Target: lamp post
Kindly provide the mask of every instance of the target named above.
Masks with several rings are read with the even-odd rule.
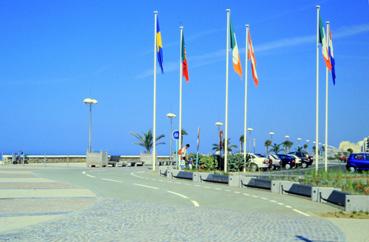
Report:
[[[168,119],[169,117],[170,123],[170,132],[168,138],[169,136],[169,163],[171,163],[172,159],[172,138],[173,126],[172,124],[173,120],[176,116],[174,113],[167,113],[166,115]]]
[[[222,138],[220,134],[221,130],[222,125],[223,127],[223,122],[217,121],[215,124],[218,130],[219,140],[219,154],[221,158],[222,156]]]
[[[248,128],[247,130],[249,134],[249,140],[251,140],[251,133],[252,133],[254,129],[252,128]],[[248,150],[250,150],[250,142],[248,142]]]
[[[89,105],[89,121],[88,138],[88,152],[90,153],[92,151],[92,147],[91,143],[92,139],[92,105],[96,104],[99,102],[95,99],[91,98],[85,98],[83,101],[84,104]]]

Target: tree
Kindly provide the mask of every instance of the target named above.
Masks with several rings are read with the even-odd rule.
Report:
[[[293,145],[293,142],[289,141],[290,140],[285,140],[282,144],[282,145],[284,148],[286,155],[288,153],[290,149]]]
[[[271,148],[271,152],[272,151],[276,154],[280,153],[281,149],[281,144],[278,144],[274,143]]]
[[[308,144],[304,144],[303,147],[305,151],[307,150],[308,146]]]
[[[153,137],[151,129],[146,132],[140,134],[133,132],[130,133],[131,135],[135,137],[138,141],[134,143],[140,146],[144,147],[145,151],[143,151],[147,154],[150,154],[153,147]],[[157,136],[156,141],[157,141],[157,145],[165,144],[165,142],[158,142],[159,141],[166,136],[162,134],[162,135]]]
[[[299,146],[298,145],[297,152],[301,152],[303,149],[303,147]]]
[[[243,153],[244,150],[243,149],[244,144],[245,140],[244,139],[244,135],[241,135],[239,139],[240,145],[240,153]]]
[[[264,144],[264,145],[266,148],[266,153],[269,154],[269,147],[272,146],[272,141],[270,140],[266,140]]]
[[[230,139],[229,137],[228,140],[228,152],[232,152],[233,149],[237,148],[237,146],[233,144],[233,145],[231,144]],[[212,150],[216,151],[220,151],[220,147],[219,143],[216,143],[212,145],[212,147],[213,145]],[[224,151],[225,149],[224,150],[225,139],[223,139],[222,146],[221,145],[221,150]]]
[[[348,148],[347,151],[350,155],[351,154],[353,153],[353,149],[352,148]]]

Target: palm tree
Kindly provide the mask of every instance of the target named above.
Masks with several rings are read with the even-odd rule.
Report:
[[[232,152],[233,149],[237,148],[237,146],[233,144],[230,143],[230,138],[228,138],[228,152]],[[219,143],[216,143],[212,145],[212,147],[213,145],[212,150],[216,151],[220,151],[220,147]],[[224,138],[223,141],[221,145],[221,150],[225,151],[224,150],[224,148],[225,140]]]
[[[307,150],[308,146],[308,144],[304,144],[303,147],[305,151]]]
[[[245,140],[244,139],[244,135],[241,135],[239,139],[240,145],[240,153],[243,153],[243,148]]]
[[[183,128],[181,131],[181,143],[183,146],[183,139],[185,135],[189,135],[188,134]]]
[[[271,148],[271,152],[272,151],[276,154],[280,153],[281,149],[281,144],[278,144],[274,143]]]
[[[293,145],[293,142],[289,141],[290,140],[285,140],[282,144],[283,148],[284,147],[286,155],[290,149]]]
[[[269,147],[272,146],[272,141],[270,140],[266,140],[264,144],[266,148],[266,153],[269,154]]]
[[[151,129],[146,132],[145,134],[145,131],[142,135],[134,132],[130,132],[131,135],[135,137],[138,141],[134,143],[140,146],[144,147],[145,151],[146,154],[150,154],[153,147],[153,137]],[[165,142],[158,142],[161,139],[165,137],[166,136],[162,134],[162,135],[157,136],[156,141],[157,141],[157,145],[165,144]]]
[[[297,152],[301,152],[303,149],[303,147],[299,146],[298,145]]]

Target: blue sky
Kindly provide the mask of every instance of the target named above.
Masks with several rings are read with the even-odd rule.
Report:
[[[190,83],[183,86],[183,126],[190,135],[184,139],[195,148],[197,127],[201,127],[201,152],[210,152],[211,144],[216,142],[217,136],[215,121],[224,121],[225,77],[225,48],[226,8],[231,8],[232,23],[237,36],[243,66],[245,41],[244,24],[250,23],[257,63],[260,85],[256,88],[250,84],[249,95],[249,127],[254,128],[257,148],[261,152],[269,131],[275,131],[274,142],[280,142],[287,133],[295,143],[298,137],[313,140],[315,136],[315,39],[316,17],[315,5],[320,4],[323,21],[330,20],[333,37],[336,63],[337,83],[335,87],[330,83],[330,144],[337,145],[343,140],[358,141],[369,134],[369,115],[367,111],[369,83],[369,5],[367,0],[345,1],[295,1],[291,0],[271,1],[187,1],[179,3],[171,1],[44,1],[0,1],[0,89],[1,129],[0,152],[7,153],[23,150],[27,153],[48,154],[80,154],[85,152],[87,145],[87,107],[82,104],[83,98],[90,96],[100,101],[94,110],[94,128],[93,146],[95,150],[104,150],[114,154],[136,154],[142,151],[129,132],[141,132],[152,128],[152,86],[153,10],[158,10],[163,41],[165,75],[158,74],[157,105],[157,129],[159,134],[169,134],[169,122],[164,115],[169,112],[178,113],[179,24],[184,24],[190,79]],[[233,143],[237,142],[243,131],[243,82],[230,68],[229,89],[229,135]],[[320,140],[324,139],[324,113],[325,73],[323,63],[320,57],[320,135]],[[160,154],[168,154],[168,145],[157,147]]]

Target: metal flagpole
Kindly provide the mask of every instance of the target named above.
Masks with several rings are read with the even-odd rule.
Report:
[[[225,101],[225,133],[224,152],[224,172],[227,172],[228,144],[228,83],[229,63],[229,39],[230,31],[229,27],[230,23],[230,14],[231,10],[229,9],[226,10],[227,15],[227,19],[226,36],[226,74]]]
[[[157,31],[157,19],[158,11],[154,11],[154,51],[153,60],[154,64],[153,77],[153,139],[153,148],[152,167],[153,171],[155,171],[156,159],[156,64],[157,46],[157,37],[156,39]]]
[[[92,104],[89,104],[89,136],[88,151],[90,154],[92,151]]]
[[[317,16],[316,41],[316,125],[315,136],[316,134],[315,141],[315,168],[316,173],[318,172],[319,156],[319,29],[320,11],[320,7],[318,4],[316,7],[317,12]]]
[[[247,102],[248,82],[248,43],[249,25],[247,24],[245,25],[246,29],[246,35],[245,54],[245,84],[244,103],[244,133],[243,147],[244,153],[243,152],[244,164],[244,168],[243,170],[245,173],[246,169],[247,149],[246,151],[247,144],[246,146],[247,138]]]
[[[328,168],[328,103],[329,87],[328,83],[329,75],[328,77],[329,71],[327,67],[326,68],[326,97],[325,112],[326,110],[325,117],[326,117],[325,122],[325,172],[327,172]],[[330,22],[328,21],[326,22],[327,38],[327,47],[329,46],[330,24]]]
[[[180,61],[179,70],[180,68],[179,73],[179,149],[182,149],[182,108],[182,78],[183,74],[182,65],[182,44],[183,30],[183,26],[180,26],[180,48],[179,63]],[[181,163],[182,162],[181,157],[183,155],[179,155],[179,163]]]

